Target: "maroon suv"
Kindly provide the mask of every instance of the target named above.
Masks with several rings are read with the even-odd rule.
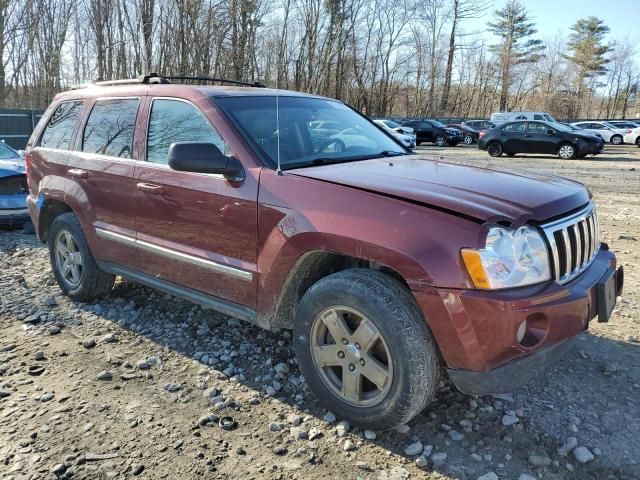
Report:
[[[362,115],[337,100],[252,86],[199,86],[171,83],[164,77],[147,76],[137,80],[99,83],[57,95],[27,144],[29,209],[40,239],[48,243],[53,273],[63,292],[79,302],[110,293],[116,274],[269,329],[292,329],[297,360],[309,386],[330,410],[358,425],[379,431],[408,421],[429,404],[444,372],[463,393],[482,394],[510,391],[547,369],[594,317],[607,322],[622,288],[623,275],[607,245],[600,242],[595,204],[587,188],[575,181],[540,174],[531,177],[431,160],[416,156]]]

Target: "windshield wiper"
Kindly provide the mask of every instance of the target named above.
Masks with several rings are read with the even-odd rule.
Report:
[[[402,152],[386,150],[379,153],[379,155],[383,157],[392,157],[406,155],[408,154],[406,152]]]

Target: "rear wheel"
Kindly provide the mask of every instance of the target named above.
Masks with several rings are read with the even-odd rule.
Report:
[[[438,135],[435,139],[435,144],[439,147],[444,147],[446,143],[446,140],[444,136],[442,136]]]
[[[473,137],[470,135],[466,135],[464,138],[464,143],[468,145],[474,144],[473,143]]]
[[[502,155],[503,151],[502,146],[499,142],[492,142],[487,145],[487,151],[491,157],[498,157]]]
[[[611,140],[610,140],[613,145],[620,145],[623,143],[623,139],[622,136],[618,135],[615,135],[611,137]]]
[[[636,141],[635,143],[639,148],[640,146],[640,137],[638,137],[637,139],[636,137]]]
[[[72,213],[65,213],[55,218],[48,235],[48,244],[52,269],[56,281],[65,294],[76,301],[86,301],[95,297],[108,294],[111,290],[115,280],[114,276],[99,269],[89,248],[77,217]]]
[[[428,404],[435,394],[439,380],[440,363],[436,345],[410,292],[396,280],[380,272],[363,269],[355,269],[339,272],[320,280],[306,292],[297,308],[294,330],[294,346],[301,370],[311,389],[327,408],[339,416],[360,427],[380,431],[408,422]]]
[[[561,145],[558,151],[558,156],[562,159],[569,160],[567,159],[572,159],[576,157],[576,151],[574,146],[570,144],[566,143]]]

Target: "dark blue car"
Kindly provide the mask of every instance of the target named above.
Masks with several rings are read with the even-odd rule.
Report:
[[[0,225],[22,225],[26,223],[30,220],[26,203],[28,189],[26,177],[26,170],[24,158],[15,150],[3,142],[0,142]]]

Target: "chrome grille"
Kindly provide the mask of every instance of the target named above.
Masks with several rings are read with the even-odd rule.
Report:
[[[565,283],[577,277],[590,265],[600,248],[600,233],[597,214],[595,206],[592,202],[586,208],[575,214],[549,223],[541,226],[544,232],[550,248],[550,256],[554,278],[561,283]]]

